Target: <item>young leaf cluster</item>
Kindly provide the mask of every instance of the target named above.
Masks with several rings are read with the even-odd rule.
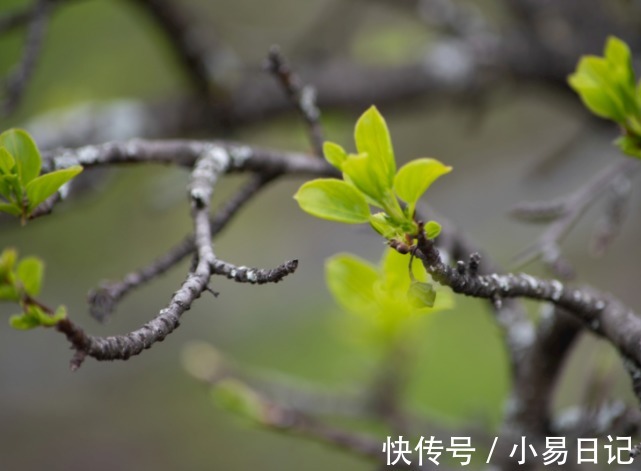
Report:
[[[59,190],[61,186],[68,182],[82,171],[82,166],[75,166],[40,175],[42,161],[40,153],[34,141],[26,131],[18,129],[11,129],[0,134],[0,196],[0,211],[21,218],[23,224],[39,205]]]
[[[628,155],[641,158],[641,82],[637,83],[633,69],[631,52],[626,43],[615,37],[609,37],[606,43],[603,57],[589,55],[582,57],[575,72],[568,79],[570,86],[578,93],[586,107],[596,115],[613,121],[619,124],[622,130],[622,136],[615,142],[621,151]]]
[[[23,330],[43,326],[48,327],[53,326],[66,317],[66,310],[65,306],[59,306],[54,312],[37,301],[35,297],[40,293],[44,271],[43,261],[35,257],[24,257],[19,262],[17,252],[13,249],[5,249],[0,256],[0,301],[16,302],[21,306],[22,312],[11,317],[8,321],[12,327]]]
[[[395,250],[388,247],[379,266],[374,265],[360,258],[350,254],[338,254],[328,259],[325,266],[326,282],[332,295],[343,310],[365,320],[370,327],[373,335],[379,339],[394,339],[403,328],[409,318],[452,308],[453,302],[452,293],[446,288],[438,286],[436,290],[421,262],[412,259],[412,266],[408,266],[408,257],[400,254]]]
[[[414,215],[417,201],[436,179],[449,172],[451,168],[432,158],[422,158],[411,161],[397,171],[394,151],[386,122],[375,107],[370,107],[357,121],[355,128],[356,153],[347,153],[340,145],[330,142],[324,143],[324,155],[328,162],[342,172],[343,179],[318,179],[307,182],[296,193],[295,198],[303,210],[319,218],[350,224],[369,223],[380,234],[387,239],[410,239],[417,234],[418,228]],[[426,226],[428,238],[435,238],[441,230],[439,224],[431,220]],[[378,208],[383,211],[370,212],[370,207]]]

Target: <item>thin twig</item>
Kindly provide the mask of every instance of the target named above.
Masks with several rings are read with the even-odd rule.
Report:
[[[562,257],[559,245],[573,226],[590,206],[622,175],[630,176],[640,169],[639,161],[627,158],[604,169],[594,178],[564,198],[542,203],[521,203],[512,210],[512,215],[522,220],[535,222],[552,220],[553,221],[540,237],[536,243],[517,256],[517,263],[520,267],[539,257],[550,267],[557,276],[568,278],[572,276],[572,271],[569,265]]]
[[[215,385],[226,378],[241,381],[271,400],[278,402],[305,413],[328,415],[339,417],[363,418],[369,416],[365,403],[365,394],[344,387],[339,390],[328,389],[320,385],[308,382],[273,371],[269,371],[261,369],[249,368],[229,358],[209,343],[201,342],[191,342],[183,352],[183,366],[188,373],[198,380],[210,385]]]
[[[251,268],[243,266],[237,266],[221,260],[217,260],[211,264],[212,274],[222,275],[237,282],[244,283],[256,284],[277,283],[290,274],[294,273],[298,265],[298,260],[292,260],[284,263],[273,269],[267,269]]]
[[[209,100],[222,98],[225,93],[223,87],[213,79],[212,69],[215,49],[212,44],[205,44],[200,35],[196,34],[193,18],[184,2],[179,3],[172,0],[134,0],[140,5],[147,10],[165,34],[168,39],[174,53],[185,69],[194,88],[199,94]]]
[[[34,16],[38,14],[38,2],[32,2],[32,3],[21,8],[7,13],[0,17],[0,35],[17,28],[22,27],[30,22]],[[52,6],[57,6],[58,4],[82,1],[80,0],[48,0],[48,3]]]
[[[57,329],[67,337],[76,351],[71,363],[72,369],[77,369],[87,355],[99,360],[125,360],[133,355],[137,355],[157,342],[161,341],[178,326],[181,315],[190,308],[192,304],[207,287],[211,272],[211,264],[216,260],[211,244],[211,235],[208,214],[213,187],[219,175],[223,174],[229,167],[231,160],[224,149],[218,147],[218,150],[212,149],[197,160],[193,170],[189,193],[192,209],[192,217],[194,222],[195,242],[198,252],[198,263],[195,270],[189,274],[183,284],[173,295],[168,306],[160,311],[156,317],[139,329],[123,336],[97,337],[88,335],[69,320],[65,319],[57,325]]]
[[[322,422],[312,415],[291,407],[283,405],[267,397],[262,393],[241,380],[222,377],[214,380],[214,388],[227,388],[233,390],[233,394],[247,405],[243,408],[246,415],[258,425],[299,438],[305,438],[330,445],[380,463],[386,464],[386,454],[382,452],[384,440],[376,438],[342,428],[332,426]],[[428,467],[421,468],[412,464],[408,465],[402,464],[388,469],[431,469]]]
[[[121,280],[105,282],[88,294],[88,300],[92,317],[102,322],[106,321],[112,314],[119,302],[128,294],[135,289],[156,278],[175,266],[196,249],[193,236],[189,235],[163,255],[148,265],[126,275]],[[210,220],[210,229],[213,238],[219,234],[246,203],[252,199],[259,191],[275,178],[273,174],[259,175],[252,176],[248,182],[236,194],[226,201]]]
[[[6,116],[11,114],[19,104],[29,81],[34,73],[36,64],[41,51],[51,11],[51,0],[36,0],[34,7],[33,12],[30,16],[28,30],[21,61],[14,69],[5,80],[5,86],[6,96],[2,106],[2,114]]]
[[[269,52],[266,66],[268,71],[272,73],[279,81],[291,101],[296,107],[307,125],[311,143],[315,155],[323,158],[323,133],[320,122],[320,111],[316,104],[316,91],[311,85],[303,84],[300,78],[290,67],[278,46],[272,46]]]
[[[620,175],[611,185],[605,212],[598,224],[592,238],[590,246],[592,253],[596,256],[602,256],[615,239],[619,236],[623,225],[629,214],[631,199],[631,191],[632,187],[629,175]]]
[[[29,21],[34,15],[34,10],[35,10],[33,5],[29,5],[17,10],[7,13],[0,18],[0,34],[4,34],[4,33],[16,28],[20,27],[29,22]]]

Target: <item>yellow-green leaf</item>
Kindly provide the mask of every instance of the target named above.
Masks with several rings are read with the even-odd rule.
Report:
[[[49,315],[41,311],[39,313],[39,321],[40,325],[48,327],[54,326],[67,317],[67,311],[65,306],[61,304],[56,310],[53,315]]]
[[[407,294],[408,300],[413,307],[421,308],[428,307],[430,308],[434,306],[436,298],[436,292],[433,285],[430,283],[425,283],[417,281],[413,281],[410,285],[409,290]]]
[[[325,272],[326,282],[330,291],[337,302],[343,309],[356,314],[365,315],[373,308],[376,302],[373,290],[373,286],[379,276],[376,268],[368,262],[350,254],[338,254],[327,260],[325,266]]]
[[[9,174],[13,173],[15,164],[16,163],[14,157],[10,153],[5,147],[0,147],[0,174]]]
[[[212,397],[217,405],[229,411],[240,415],[248,419],[260,422],[263,418],[265,411],[259,396],[245,384],[235,379],[222,379],[212,391]]]
[[[388,128],[384,119],[375,106],[372,106],[361,116],[357,122],[355,129],[355,139],[357,150],[359,154],[367,154],[371,159],[371,165],[376,167],[376,172],[386,177],[383,183],[387,188],[391,188],[394,176],[396,172],[396,166],[393,148]]]
[[[630,87],[634,87],[634,72],[632,64],[632,59],[631,52],[627,44],[617,37],[611,36],[607,40],[604,52],[605,57],[612,67],[615,67],[621,71],[625,84]]]
[[[25,314],[17,314],[10,317],[9,322],[10,326],[18,330],[27,330],[32,329],[40,325],[37,317],[35,317]]]
[[[425,232],[428,239],[433,239],[437,237],[440,233],[442,228],[441,226],[438,222],[434,221],[429,221],[424,227]]]
[[[44,265],[42,261],[35,257],[24,257],[17,266],[16,274],[21,283],[24,290],[27,294],[33,297],[37,296],[40,292],[44,270]]]
[[[397,236],[401,235],[401,231],[399,227],[393,223],[390,217],[383,212],[379,212],[370,216],[369,220],[370,224],[374,230],[387,239],[391,239]]]
[[[0,134],[0,147],[5,147],[8,152],[12,155],[16,162],[20,179],[23,186],[27,184],[39,175],[41,168],[41,158],[40,153],[35,143],[31,137],[26,131],[19,129],[11,129]]]
[[[326,141],[323,145],[323,151],[325,158],[331,165],[340,170],[342,169],[342,164],[347,158],[347,154],[343,148],[339,145],[332,142]]]
[[[420,158],[412,161],[400,168],[394,179],[394,189],[397,195],[408,204],[410,216],[412,215],[417,201],[433,182],[441,176],[450,172],[453,167],[446,166],[436,159],[428,158]]]
[[[49,197],[56,193],[60,187],[82,172],[83,168],[80,166],[73,166],[68,168],[59,170],[42,175],[31,181],[26,187],[27,198],[29,203],[28,208],[28,213],[32,212],[35,208]]]
[[[370,214],[368,205],[363,195],[356,190],[353,186],[343,181],[334,179],[317,179],[303,184],[294,197],[302,209],[312,215],[320,218],[340,222],[354,224],[367,222]]]
[[[0,203],[0,212],[8,213],[9,214],[18,217],[22,215],[22,211],[19,207],[14,204],[8,203]]]
[[[350,182],[366,195],[378,206],[383,207],[383,203],[389,190],[386,182],[387,178],[385,174],[381,173],[381,167],[376,165],[368,154],[359,154],[357,155],[350,155],[348,159],[342,163],[342,167],[344,179]]]

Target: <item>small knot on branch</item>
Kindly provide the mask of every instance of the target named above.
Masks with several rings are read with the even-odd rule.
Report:
[[[220,293],[212,289],[211,285],[207,285],[205,288],[205,290],[212,294],[216,299],[218,297]]]
[[[480,266],[481,256],[479,253],[476,252],[471,254],[469,259],[468,266],[469,274],[472,276],[476,276],[478,272],[479,266]]]
[[[279,46],[274,44],[269,49],[268,55],[264,65],[265,70],[273,74],[276,74],[289,79],[291,71],[289,70],[288,66]]]
[[[114,286],[110,283],[105,283],[97,288],[90,291],[87,296],[87,300],[89,304],[89,309],[91,317],[102,323],[106,322],[110,317],[115,309],[120,297],[114,291]]]
[[[407,244],[403,242],[396,239],[391,239],[388,243],[390,247],[397,251],[399,253],[405,255],[411,252],[413,248]]]
[[[70,361],[70,368],[72,372],[74,372],[78,370],[83,363],[87,355],[85,351],[77,350],[76,351]]]
[[[503,305],[503,300],[501,296],[497,294],[495,295],[494,295],[492,299],[491,298],[492,303],[496,310],[501,310]]]
[[[55,328],[64,335],[71,344],[71,348],[75,350],[74,354],[70,362],[70,367],[72,371],[76,371],[82,364],[88,353],[89,343],[89,339],[84,331],[67,318],[60,320],[56,325]]]

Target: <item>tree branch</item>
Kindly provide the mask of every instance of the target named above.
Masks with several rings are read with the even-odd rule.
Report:
[[[219,100],[225,96],[224,88],[213,80],[213,74],[216,48],[211,44],[205,44],[202,40],[202,34],[197,34],[195,23],[188,10],[188,6],[183,2],[179,4],[171,0],[133,0],[147,11],[166,35],[176,57],[185,69],[194,88],[200,96],[212,101]]]
[[[199,157],[212,152],[217,153],[221,148],[229,157],[229,165],[225,171],[232,173],[247,171],[265,173],[282,173],[307,176],[337,174],[328,163],[320,159],[312,159],[306,154],[291,152],[284,152],[219,140],[208,141],[188,140],[155,140],[133,139],[133,140],[85,146],[73,149],[59,149],[43,153],[43,171],[46,172],[75,165],[81,165],[86,168],[90,168],[120,164],[164,164],[191,168]]]
[[[196,249],[193,236],[189,235],[163,255],[148,265],[126,275],[120,281],[111,281],[102,283],[99,287],[89,292],[88,299],[91,316],[102,322],[106,321],[112,314],[118,303],[130,292],[161,275],[176,265]],[[245,204],[249,201],[263,188],[276,177],[272,174],[259,174],[253,176],[236,194],[226,201],[210,220],[210,228],[212,237],[218,235]]]
[[[462,273],[443,263],[433,241],[428,240],[420,229],[416,254],[423,262],[426,269],[437,282],[449,286],[455,292],[469,296],[493,300],[520,297],[549,302],[570,313],[583,323],[587,329],[605,338],[619,351],[632,380],[634,391],[641,401],[641,321],[635,313],[614,298],[587,287],[582,289],[569,287],[557,280],[545,280],[525,274],[489,275],[480,275],[468,272]]]
[[[12,113],[20,102],[28,83],[32,76],[39,56],[41,51],[51,11],[51,0],[36,0],[32,11],[29,16],[29,24],[23,54],[19,63],[5,80],[5,87],[6,95],[2,107],[2,114],[6,116]]]
[[[87,355],[99,360],[125,360],[133,355],[137,355],[157,342],[162,340],[178,326],[181,315],[190,308],[192,304],[206,288],[211,274],[211,264],[216,260],[211,245],[211,235],[208,214],[213,187],[218,177],[229,168],[231,160],[226,151],[219,147],[211,147],[209,151],[202,154],[195,163],[189,190],[194,224],[194,238],[198,253],[198,263],[194,272],[189,274],[179,289],[174,293],[169,304],[152,320],[139,329],[123,336],[99,337],[90,336],[66,319],[57,325],[57,329],[65,334],[76,350],[76,354],[72,360],[72,369],[77,369]]]
[[[291,101],[298,110],[307,126],[314,154],[322,158],[323,156],[323,132],[320,123],[320,111],[316,105],[316,90],[310,85],[303,84],[298,75],[293,72],[287,63],[285,58],[277,46],[273,46],[270,50],[266,64],[268,71],[272,73],[279,81]]]
[[[553,221],[534,245],[525,250],[518,256],[519,264],[526,264],[539,256],[555,274],[563,278],[569,278],[573,275],[571,266],[562,258],[559,244],[577,221],[592,204],[614,183],[622,176],[630,177],[641,168],[638,161],[630,158],[624,158],[619,162],[604,169],[594,178],[583,185],[568,196],[548,202],[534,202],[522,203],[513,208],[512,215],[519,219],[531,222],[548,221]]]

